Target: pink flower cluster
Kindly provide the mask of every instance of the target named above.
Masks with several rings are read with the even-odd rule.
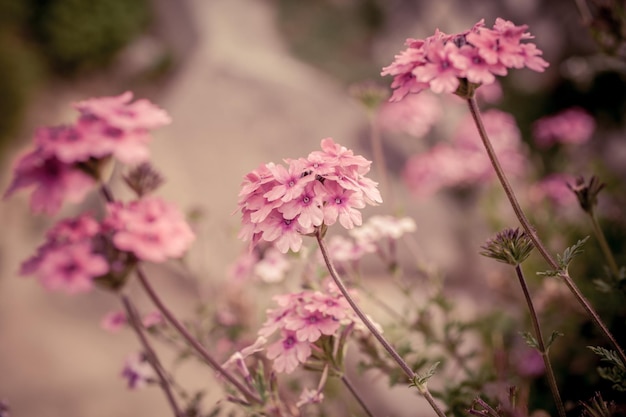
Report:
[[[107,204],[108,215],[104,222],[105,226],[113,233],[113,243],[118,250],[132,253],[139,259],[154,262],[162,262],[170,258],[181,258],[195,239],[195,235],[185,220],[183,215],[176,206],[156,197],[146,197],[126,204],[119,202]]]
[[[22,264],[20,275],[35,275],[44,287],[51,290],[61,290],[71,294],[88,291],[93,287],[93,278],[105,275],[110,270],[106,259],[95,250],[94,240],[101,231],[101,225],[88,214],[72,219],[63,220],[46,233],[46,242],[38,248],[37,253]]]
[[[533,134],[535,138],[535,143],[542,148],[547,148],[557,143],[564,144],[582,144],[589,141],[595,129],[595,122],[592,116],[584,110],[579,107],[570,108],[551,116],[544,117],[536,121],[533,125]]]
[[[317,291],[305,291],[298,293],[292,293],[273,297],[280,307],[267,311],[268,318],[259,331],[261,337],[266,338],[279,331],[279,339],[268,345],[266,353],[268,358],[273,361],[273,369],[278,372],[290,373],[296,369],[298,365],[305,362],[312,353],[312,345],[323,336],[329,336],[338,335],[340,328],[357,322],[358,319],[345,299],[335,287],[335,292],[331,290],[327,294]]]
[[[388,101],[382,104],[379,110],[378,117],[381,128],[386,131],[395,132],[402,132],[418,138],[424,136],[431,128],[440,117],[442,112],[440,103],[437,97],[432,94],[420,94],[406,97],[404,100],[391,102]]]
[[[242,214],[242,227],[239,237],[255,244],[261,240],[272,242],[283,254],[290,250],[298,251],[302,244],[302,235],[313,233],[315,229],[323,224],[332,225],[338,221],[344,227],[349,229],[362,223],[361,209],[367,204],[374,205],[383,202],[375,182],[365,176],[369,171],[371,162],[334,142],[331,137],[321,140],[321,151],[313,151],[305,158],[285,160],[289,167],[269,163],[261,166],[245,176],[239,196],[238,206]]]
[[[146,161],[149,155],[148,144],[151,138],[149,131],[170,123],[170,118],[165,112],[146,100],[138,100],[130,104],[132,93],[127,92],[119,96],[96,98],[73,104],[79,112],[78,120],[74,124],[39,128],[35,134],[33,148],[18,159],[14,169],[14,178],[4,196],[6,199],[19,189],[31,187],[35,188],[31,198],[31,209],[37,213],[56,214],[65,200],[76,203],[80,202],[95,184],[97,173],[93,171],[99,161],[112,156],[121,162],[131,164]]]
[[[498,17],[492,29],[486,28],[482,19],[471,29],[462,33],[448,35],[438,30],[431,36],[424,40],[418,39],[407,39],[405,44],[408,48],[396,55],[393,63],[383,69],[381,75],[390,75],[394,77],[391,87],[395,90],[390,101],[398,101],[410,93],[417,93],[428,88],[437,93],[454,93],[460,85],[459,79],[465,79],[470,83],[487,85],[493,83],[496,75],[503,76],[507,74],[508,68],[520,68],[527,67],[532,70],[542,72],[549,64],[539,56],[543,53],[532,43],[522,43],[523,40],[533,39],[532,35],[526,32],[528,25],[516,26],[511,22]]]
[[[134,258],[145,261],[162,262],[168,259],[181,257],[192,243],[195,237],[180,211],[174,206],[157,197],[147,197],[127,204],[115,203],[107,205],[109,215],[100,223],[87,213],[76,218],[61,220],[46,234],[46,242],[38,248],[37,253],[22,264],[21,275],[35,275],[46,288],[53,290],[63,290],[69,293],[86,291],[92,288],[93,280],[110,272],[114,273],[124,271],[125,265],[118,265],[119,254],[131,254]],[[107,242],[111,242],[113,247],[109,248]],[[111,271],[109,265],[114,265]]]
[[[488,158],[481,146],[481,140],[469,114],[460,124],[452,144],[438,144],[428,151],[411,157],[407,162],[404,173],[404,178],[411,190],[420,195],[429,195],[442,188],[451,187],[464,187],[476,185],[489,180],[495,175]],[[510,114],[496,110],[489,110],[483,114],[483,123],[503,166],[507,167],[507,173],[517,177],[526,172],[526,160],[520,132],[514,119]]]

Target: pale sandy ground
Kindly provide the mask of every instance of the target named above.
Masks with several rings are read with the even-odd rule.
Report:
[[[176,77],[158,97],[158,104],[167,109],[175,122],[158,132],[152,146],[154,162],[169,180],[160,194],[186,208],[197,206],[205,207],[207,218],[191,259],[193,266],[208,277],[223,278],[227,267],[241,250],[241,244],[235,237],[239,216],[231,216],[242,176],[261,163],[305,155],[318,147],[321,139],[329,136],[371,158],[370,150],[358,146],[356,138],[367,122],[360,108],[346,93],[344,87],[325,75],[290,57],[274,26],[272,9],[261,1],[241,0],[189,1],[185,3],[189,8],[198,38],[191,55]],[[35,219],[27,213],[26,194],[0,205],[1,232],[0,319],[0,398],[11,405],[13,416],[60,417],[97,417],[170,416],[163,395],[156,389],[128,392],[118,376],[123,357],[138,346],[133,334],[109,335],[98,327],[99,319],[108,311],[119,308],[117,300],[109,294],[99,291],[76,297],[47,293],[34,280],[17,278],[16,272],[20,262],[31,254],[49,223],[44,219]],[[431,236],[426,252],[435,257],[454,242],[445,217],[446,207],[441,201],[434,200],[409,207],[409,213],[415,216],[421,234]],[[376,409],[397,415],[431,415],[429,411],[421,411],[423,400],[410,396],[380,398],[370,393],[368,399]],[[175,310],[183,315],[187,312],[193,288],[172,279],[156,278],[155,284]],[[83,97],[83,91],[69,88],[60,96],[47,99],[57,107]],[[199,384],[214,384],[204,368],[186,370],[189,381]],[[50,110],[37,120],[51,124],[65,117],[63,110]],[[364,378],[359,385],[366,390],[373,383]],[[9,182],[6,167],[1,178],[3,186]],[[140,304],[147,307],[146,301],[140,297]]]

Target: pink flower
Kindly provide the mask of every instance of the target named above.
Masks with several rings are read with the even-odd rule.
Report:
[[[117,332],[123,328],[128,322],[127,317],[124,311],[114,311],[106,314],[102,319],[100,324],[103,329],[110,332]]]
[[[156,381],[156,374],[143,353],[137,353],[128,356],[124,362],[124,366],[121,373],[121,377],[127,381],[128,388],[132,390],[142,388],[147,384]]]
[[[93,278],[106,274],[109,269],[108,264],[102,256],[93,253],[90,242],[86,241],[49,248],[41,255],[36,270],[32,272],[37,276],[42,285],[50,290],[62,290],[70,294],[89,291],[93,285]]]
[[[565,144],[582,144],[589,141],[595,129],[595,122],[592,116],[582,109],[574,107],[567,109],[552,116],[544,117],[536,121],[533,125],[533,134],[537,145],[542,148],[548,148],[556,143]]]
[[[434,92],[455,93],[461,78],[473,83],[487,85],[493,83],[496,75],[502,76],[507,74],[507,68],[521,68],[525,66],[532,70],[542,72],[549,64],[540,57],[541,52],[534,44],[521,42],[533,38],[526,30],[527,25],[517,26],[510,22],[498,17],[492,29],[485,28],[483,20],[479,21],[472,29],[458,34],[447,35],[437,30],[434,35],[424,40],[408,39],[405,44],[408,48],[395,56],[394,62],[382,70],[381,75],[393,75],[394,79],[391,86],[394,91],[390,101],[397,101],[412,93],[417,93],[429,88]]]
[[[162,315],[159,311],[152,311],[144,316],[142,319],[142,325],[147,329],[149,329],[160,325],[164,323],[164,319]]]
[[[319,390],[313,390],[306,388],[302,391],[299,400],[296,404],[296,407],[301,407],[308,404],[318,404],[322,402],[324,398],[323,392]]]
[[[426,64],[417,67],[412,71],[417,80],[425,83],[429,83],[431,90],[436,93],[451,93],[455,92],[459,84],[459,77],[463,76],[470,61],[465,56],[461,54],[458,47],[453,42],[444,43],[444,41],[440,41],[430,43],[426,55]]]
[[[109,272],[109,265],[103,256],[94,251],[93,240],[100,232],[99,224],[87,213],[79,217],[60,221],[46,233],[46,241],[37,250],[36,254],[22,263],[19,275],[35,275],[43,286],[51,290],[61,290],[71,294],[90,290],[93,285],[93,279]]]
[[[556,174],[550,174],[531,186],[529,190],[529,199],[534,203],[541,203],[547,200],[549,201],[557,207],[565,207],[577,201],[574,195],[566,184],[573,183],[573,176],[558,173]]]
[[[305,362],[311,354],[313,344],[317,342],[321,337],[337,335],[343,326],[353,326],[357,318],[344,298],[337,291],[326,294],[320,292],[305,291],[273,297],[280,306],[267,312],[268,319],[259,331],[259,336],[268,337],[276,332],[280,333],[279,340],[267,346],[267,355],[269,359],[274,360],[274,369],[278,372],[291,372],[301,363]]]
[[[273,360],[273,369],[277,372],[292,373],[300,363],[304,363],[311,354],[311,348],[309,343],[298,341],[294,332],[285,331],[281,333],[282,338],[267,347],[267,355],[268,359]]]
[[[259,277],[263,281],[269,283],[273,283],[282,281],[286,273],[290,267],[290,264],[286,256],[274,247],[270,247],[264,252],[262,257],[254,266],[253,270],[255,275]]]
[[[14,168],[14,177],[3,198],[8,198],[19,189],[33,187],[35,188],[31,196],[30,203],[33,212],[53,215],[57,213],[65,200],[74,203],[80,203],[95,184],[94,179],[82,171],[70,165],[64,163],[55,157],[50,155],[41,148],[37,148],[21,156]]]
[[[352,262],[360,260],[365,254],[375,252],[376,248],[374,245],[369,242],[363,242],[336,235],[330,238],[327,245],[329,252],[333,254],[333,261],[340,263],[347,262]],[[359,229],[357,228],[351,230],[354,231]]]
[[[441,108],[440,104],[433,95],[425,93],[417,95],[413,94],[400,101],[387,102],[381,105],[378,115],[378,119],[382,129],[394,132],[396,131],[403,132],[416,137],[421,137],[426,134],[441,115]]]
[[[298,251],[302,245],[302,235],[311,234],[324,223],[328,225],[335,223],[338,219],[343,226],[350,228],[360,223],[360,213],[357,209],[364,208],[366,203],[373,205],[383,202],[376,183],[365,176],[369,171],[371,162],[334,142],[332,138],[326,138],[321,141],[321,151],[312,151],[306,159],[287,159],[288,168],[272,164],[267,164],[258,168],[245,176],[239,196],[238,203],[242,216],[242,228],[238,236],[244,240],[250,240],[253,246],[262,240],[273,243],[283,254],[289,251]]]
[[[120,203],[111,203],[107,205],[108,215],[104,222],[109,230],[113,231],[113,242],[116,248],[122,251],[131,252],[139,259],[154,262],[162,262],[170,258],[181,258],[188,249],[196,237],[176,206],[156,197],[147,197],[124,205]]]
[[[94,117],[105,121],[108,125],[128,131],[133,130],[148,130],[153,129],[167,125],[171,123],[171,119],[165,111],[155,106],[149,101],[145,99],[141,99],[131,103],[133,96],[132,92],[128,91],[118,96],[94,98],[74,103],[74,107],[84,116]]]

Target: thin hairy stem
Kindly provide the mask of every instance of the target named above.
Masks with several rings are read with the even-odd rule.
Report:
[[[263,404],[262,400],[239,381],[219,363],[189,331],[185,327],[164,304],[149,282],[139,264],[137,264],[135,270],[141,284],[144,289],[154,304],[173,327],[181,334],[200,356],[209,365],[243,394],[247,400],[259,404]],[[100,191],[107,202],[115,202],[114,196],[106,184],[102,183],[100,187]]]
[[[534,229],[526,217],[519,204],[512,188],[505,175],[483,125],[478,106],[474,98],[470,97],[467,102],[479,134],[492,165],[509,201],[521,225],[532,241],[534,245],[553,270],[561,271],[558,275],[565,283],[568,288],[573,294],[577,300],[613,345],[623,362],[626,363],[626,355],[612,334],[586,298],[579,289],[566,270],[562,271],[560,266],[552,255],[548,251],[543,243],[538,237]]]
[[[374,417],[374,414],[372,412],[364,402],[363,400],[352,384],[347,378],[344,374],[341,377],[342,384],[343,383],[365,412],[369,417]]]
[[[532,301],[527,284],[520,266],[516,264],[515,270],[527,304],[537,343],[540,352],[543,360],[546,373],[547,380],[560,417],[566,417],[565,409],[562,402],[554,372],[549,359],[548,353],[539,323],[537,314]]]
[[[145,352],[146,358],[158,376],[159,384],[164,392],[170,406],[176,417],[184,417],[184,415],[181,411],[173,394],[170,383],[167,377],[164,369],[144,332],[136,310],[130,299],[124,294],[120,294],[121,299],[126,311],[131,326],[137,335],[142,345]]]
[[[446,417],[445,414],[434,401],[424,382],[421,384],[417,383],[418,377],[404,360],[393,347],[384,337],[372,322],[356,303],[348,291],[345,285],[336,270],[329,256],[327,248],[318,228],[315,234],[319,246],[326,265],[329,272],[335,283],[353,310],[372,334],[389,354],[398,365],[412,383],[415,383],[419,391],[427,400],[439,417]]]
[[[234,386],[245,396],[248,401],[255,402],[261,404],[262,402],[260,398],[252,392],[240,382],[217,361],[204,347],[185,327],[164,304],[156,292],[152,287],[140,266],[136,266],[136,272],[140,283],[154,304],[168,321],[190,344],[211,367]]]
[[[611,272],[615,278],[619,278],[619,268],[614,257],[603,231],[599,224],[597,217],[594,210],[592,210],[588,213],[591,220],[594,233],[597,239],[604,256],[605,256]]]

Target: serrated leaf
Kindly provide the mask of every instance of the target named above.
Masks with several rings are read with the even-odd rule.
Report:
[[[539,345],[537,341],[533,335],[528,332],[520,332],[521,335],[529,346],[535,349],[539,350]]]
[[[575,244],[567,248],[564,252],[562,258],[558,256],[560,266],[563,269],[567,268],[575,256],[576,256],[584,252],[582,248],[589,238],[589,236],[587,236],[580,240]]]
[[[558,331],[553,331],[546,344],[546,351],[549,350],[550,347],[558,337],[564,336],[564,334]]]
[[[622,369],[622,370],[626,371],[626,368],[622,361],[616,352],[611,350],[606,349],[602,347],[586,346],[596,354],[600,356],[602,361],[608,362],[617,367]]]
[[[410,386],[414,386],[418,388],[423,387],[427,382],[436,372],[436,370],[440,364],[440,361],[437,361],[427,370],[425,374],[421,375],[416,375]]]
[[[561,272],[562,271],[554,270],[545,270],[547,271],[537,272],[537,275],[541,276],[554,277],[558,276]]]

